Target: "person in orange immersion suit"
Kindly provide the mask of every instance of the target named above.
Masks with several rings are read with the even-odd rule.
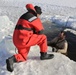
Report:
[[[35,6],[35,7],[31,4],[27,4],[26,6],[27,12],[22,15],[19,19],[16,25],[13,35],[13,42],[16,47],[18,50],[18,54],[13,55],[13,56],[8,58],[7,60],[6,58],[6,67],[8,71],[12,72],[14,70],[13,65],[15,62],[22,62],[27,60],[27,56],[29,52],[31,46],[38,45],[39,45],[40,49],[40,59],[43,60],[47,59],[51,59],[55,56],[52,54],[47,54],[47,39],[45,35],[43,33],[44,29],[39,17],[40,16],[42,12],[40,7],[39,6]]]

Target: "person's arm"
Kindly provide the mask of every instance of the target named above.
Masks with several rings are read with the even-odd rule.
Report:
[[[35,19],[35,20],[31,22],[32,27],[34,27],[34,28],[38,35],[39,34],[44,34],[44,28],[42,24],[40,19],[39,18]]]
[[[58,37],[53,38],[49,43],[48,41],[48,46],[54,47],[56,40],[57,42]]]
[[[65,44],[64,49],[58,49],[57,53],[58,52],[64,54],[68,53],[67,52],[68,44],[66,41]]]
[[[57,41],[58,37],[56,37],[52,39],[50,43],[53,43]]]

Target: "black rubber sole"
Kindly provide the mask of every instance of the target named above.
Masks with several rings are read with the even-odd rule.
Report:
[[[12,69],[8,59],[6,59],[6,67],[8,71],[12,72],[13,71],[13,67]],[[13,66],[13,65],[12,64],[12,66]]]
[[[50,57],[46,58],[45,57],[43,58],[40,57],[41,60],[46,60],[54,58],[54,57],[53,53]]]

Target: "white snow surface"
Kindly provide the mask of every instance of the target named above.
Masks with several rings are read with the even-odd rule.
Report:
[[[8,17],[5,15],[4,16],[0,16],[0,42],[5,36],[10,35],[11,32],[12,34],[14,27],[13,25],[14,25],[12,21],[10,21]],[[10,30],[10,28],[11,28],[11,29]]]
[[[40,4],[41,3],[46,4],[50,4],[60,6],[65,6],[72,7],[76,7],[76,3],[75,5],[76,1],[76,0],[46,0],[48,1],[44,0],[45,1],[39,0],[28,0],[30,1],[26,0],[0,0],[1,3],[0,6],[6,5],[6,6],[10,5],[11,6],[21,6],[26,4],[27,3],[39,3]]]
[[[47,60],[40,60],[39,56],[40,58],[39,47],[37,46],[32,46],[28,56],[28,60],[24,62],[16,63],[14,65],[14,71],[11,73],[6,70],[6,67],[5,60],[9,57],[15,53],[15,48],[12,42],[12,37],[10,36],[6,37],[5,36],[5,40],[4,38],[0,44],[0,75],[43,75],[41,74],[48,75],[75,75],[76,73],[76,62],[73,62],[75,61],[69,59],[69,58],[64,55],[57,53],[52,53],[51,51],[51,47],[48,47],[48,53],[50,53],[54,54],[55,57],[53,59]]]
[[[44,0],[45,1],[39,0],[27,0],[29,1],[23,0],[0,0],[0,75],[76,75],[76,62],[75,62],[72,60],[71,60],[67,57],[66,56],[59,53],[53,53],[55,56],[53,59],[47,60],[40,60],[40,53],[39,49],[40,50],[38,46],[32,46],[30,50],[30,52],[28,56],[28,60],[24,62],[16,63],[14,65],[14,71],[11,73],[6,70],[6,59],[14,54],[15,54],[15,46],[13,45],[12,38],[13,31],[17,20],[21,14],[25,11],[27,10],[25,9],[24,8],[25,4],[29,3],[29,2],[34,4],[35,6],[36,4],[42,6],[43,10],[43,15],[41,17],[42,22],[46,21],[47,20],[48,20],[55,23],[59,24],[61,26],[65,26],[73,29],[66,29],[65,31],[69,31],[76,35],[76,31],[75,30],[71,30],[74,29],[76,29],[76,21],[75,14],[76,10],[74,10],[74,9],[76,6],[75,2],[76,2],[75,0],[46,0],[48,1]],[[51,47],[48,47],[48,53],[52,53],[51,50]],[[66,9],[62,6],[69,6],[67,7],[66,8]],[[50,10],[50,7],[52,11],[53,10],[52,14]],[[68,9],[68,7],[74,7],[74,8],[70,8]],[[69,11],[69,12],[67,11],[66,10],[67,8]],[[17,11],[15,10],[20,10],[22,11]],[[61,14],[60,11],[60,10],[62,10]],[[58,12],[56,11],[58,8]],[[74,11],[71,12],[71,10],[72,10]],[[43,3],[43,7],[42,5]],[[69,13],[70,11],[71,13]],[[57,6],[54,6],[55,5]]]

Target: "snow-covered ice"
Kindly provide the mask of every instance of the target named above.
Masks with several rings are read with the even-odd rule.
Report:
[[[0,16],[0,41],[6,36],[10,34],[10,32],[13,32],[14,28],[14,26],[12,25],[14,25],[12,21],[10,21],[8,17],[5,15],[4,16]]]
[[[55,23],[60,26],[63,27],[68,27],[72,29],[67,29],[64,31],[69,31],[74,34],[76,35],[76,12],[75,14],[76,10],[76,3],[75,5],[76,1],[74,0],[66,0],[68,1],[64,0],[46,0],[48,1],[44,0],[45,1],[37,0],[27,0],[29,1],[23,0],[15,0],[17,1],[11,0],[0,0],[0,75],[43,75],[41,74],[48,75],[76,75],[76,62],[67,57],[66,56],[59,53],[53,53],[56,56],[54,58],[49,60],[45,60],[41,61],[39,57],[40,57],[40,53],[39,48],[38,46],[32,46],[29,53],[28,58],[29,59],[25,62],[17,63],[14,64],[14,72],[11,73],[6,70],[6,62],[5,64],[6,59],[14,54],[15,54],[15,46],[13,45],[12,38],[13,31],[18,18],[19,18],[22,13],[26,12],[25,5],[25,4],[30,3],[28,2],[35,4],[33,5],[38,5],[42,7],[43,13],[41,16],[41,18],[42,22],[49,21]],[[48,53],[52,53],[51,50],[51,47],[48,47]],[[48,27],[51,28],[51,26]],[[43,3],[43,7],[42,5]]]

